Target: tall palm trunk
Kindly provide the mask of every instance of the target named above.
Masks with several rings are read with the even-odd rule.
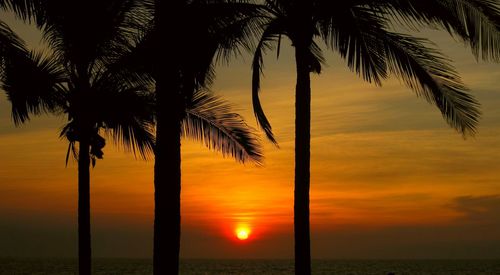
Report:
[[[297,80],[296,87],[296,108],[295,131],[295,179],[294,202],[294,226],[295,248],[295,275],[311,275],[310,233],[309,218],[309,201],[310,179],[310,122],[311,104],[310,70],[307,58],[307,48],[302,46],[296,45],[295,53],[296,57]]]
[[[91,275],[91,239],[90,216],[90,157],[89,153],[90,145],[87,139],[83,138],[79,144],[78,171],[78,239],[79,275]]]
[[[157,120],[154,175],[155,199],[154,239],[153,256],[153,275],[177,275],[179,271],[179,260],[181,229],[180,202],[181,190],[181,155],[180,130],[181,116],[179,110],[182,110],[183,103],[179,94],[176,66],[179,62],[176,49],[163,37],[156,38],[155,52],[159,54],[154,66],[154,76],[156,83],[156,116]],[[171,37],[178,38],[178,34],[175,21],[179,19],[175,13],[180,10],[184,0],[165,1],[155,0],[155,26],[158,35],[162,33],[168,33]]]
[[[179,270],[180,237],[181,231],[180,204],[181,187],[180,122],[180,117],[178,112],[179,102],[172,94],[163,89],[162,80],[157,80],[157,88],[156,92],[158,108],[157,109],[157,120],[154,174],[155,200],[154,241],[153,275],[173,275],[178,274]]]

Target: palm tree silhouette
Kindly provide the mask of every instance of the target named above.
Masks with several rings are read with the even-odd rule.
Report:
[[[155,181],[155,274],[162,272],[170,274],[178,273],[180,230],[180,137],[185,136],[199,140],[210,148],[218,150],[243,162],[249,160],[259,163],[262,157],[256,137],[240,116],[232,112],[229,104],[209,92],[208,88],[214,76],[212,61],[215,55],[226,57],[235,46],[242,45],[252,33],[252,28],[241,28],[246,22],[240,18],[245,10],[253,10],[256,5],[247,5],[246,1],[235,1],[234,6],[228,6],[228,1],[186,1],[187,9],[178,9],[195,16],[196,28],[186,23],[184,30],[169,35],[181,34],[183,44],[175,49],[183,49],[165,63],[165,52],[171,47],[165,47],[164,33],[170,34],[165,27],[159,24],[160,18],[173,18],[160,16],[160,10],[165,11],[159,1],[117,1],[97,7],[97,0],[84,7],[67,3],[60,4],[49,1],[26,0],[17,2],[27,11],[25,17],[36,22],[39,27],[43,28],[45,37],[53,49],[55,58],[46,58],[33,54],[27,58],[11,58],[7,72],[4,76],[4,86],[13,105],[13,116],[16,123],[24,123],[31,114],[68,112],[69,123],[63,128],[61,136],[66,136],[70,142],[67,159],[72,151],[76,154],[75,142],[79,142],[79,183],[88,182],[88,169],[90,162],[95,163],[95,159],[101,157],[104,140],[97,129],[111,126],[104,121],[96,122],[92,131],[85,127],[94,117],[87,117],[88,106],[97,103],[103,103],[99,97],[103,95],[92,80],[108,77],[122,81],[123,85],[132,85],[135,91],[147,87],[151,80],[145,73],[150,75],[156,86],[156,108],[158,143],[156,148]],[[87,202],[79,207],[80,238],[79,242],[80,274],[88,274],[90,270],[90,226],[88,205],[88,184],[80,190],[80,202]],[[109,13],[90,22],[90,28],[78,23],[87,21],[78,16],[98,8],[98,12]],[[150,143],[140,144],[136,143],[130,148],[137,149],[144,155],[152,148]],[[136,138],[136,133],[125,130],[118,130],[124,140]],[[139,43],[131,45],[129,39],[137,33],[144,35]],[[38,82],[21,82],[20,72],[24,72]],[[144,134],[150,138],[150,116],[144,124]],[[89,30],[96,31],[92,37],[78,37],[82,32],[87,34]],[[119,35],[110,38],[112,22]],[[146,104],[150,102],[147,93],[140,93]],[[174,11],[175,3],[168,3],[168,12]],[[181,55],[194,57],[187,60],[176,59]],[[210,4],[210,15],[206,15],[206,4]],[[175,30],[179,25],[166,25]],[[226,32],[213,32],[217,28]],[[93,57],[93,50],[100,55]],[[91,136],[90,141],[82,139]],[[109,81],[109,85],[119,84]],[[88,158],[85,153],[89,147]],[[119,20],[132,19],[125,22]]]
[[[202,141],[210,148],[231,156],[242,162],[249,161],[260,162],[262,156],[253,130],[248,127],[238,115],[230,111],[229,105],[208,94],[201,95],[209,86],[214,77],[213,62],[218,58],[229,57],[238,46],[250,47],[249,41],[255,30],[254,19],[259,6],[243,1],[219,0],[201,0],[191,1],[183,0],[165,1],[155,0],[147,7],[154,16],[144,34],[141,44],[135,49],[137,55],[129,60],[134,66],[150,73],[155,81],[156,107],[156,138],[154,175],[155,195],[155,205],[153,274],[178,274],[181,226],[180,212],[181,178],[181,136],[189,136]]]
[[[295,53],[297,79],[296,86],[295,157],[294,220],[295,248],[295,274],[311,274],[310,257],[309,197],[310,183],[310,105],[311,98],[310,73],[321,73],[321,66],[324,61],[321,48],[316,41],[323,41],[329,49],[335,51],[346,60],[348,66],[365,80],[380,85],[383,79],[393,75],[403,80],[407,86],[439,108],[446,122],[465,136],[474,134],[480,113],[478,103],[469,93],[456,72],[441,53],[430,47],[428,41],[392,31],[394,22],[411,29],[426,26],[443,29],[470,44],[473,54],[486,60],[490,59],[498,61],[500,57],[500,12],[496,1],[486,0],[386,0],[382,1],[364,0],[340,1],[318,0],[266,0],[264,4],[268,11],[268,18],[263,27],[263,32],[254,55],[252,88],[254,112],[261,127],[272,142],[276,143],[270,124],[264,113],[259,100],[260,79],[264,50],[278,48],[278,56],[282,36],[286,36],[291,40]]]
[[[12,104],[12,116],[16,124],[25,123],[31,116],[46,112],[67,116],[67,121],[59,136],[69,141],[66,163],[72,153],[78,162],[78,240],[79,274],[91,275],[90,180],[90,165],[95,166],[96,160],[102,158],[105,139],[102,135],[110,137],[117,143],[145,158],[153,149],[154,98],[150,92],[151,85],[138,75],[119,70],[112,63],[132,47],[134,31],[136,6],[134,1],[116,0],[105,1],[88,0],[84,1],[34,1],[32,18],[42,30],[43,36],[50,48],[48,54],[29,52],[21,42],[16,47],[25,54],[5,55],[3,65],[2,86]],[[92,20],[87,19],[92,13]]]

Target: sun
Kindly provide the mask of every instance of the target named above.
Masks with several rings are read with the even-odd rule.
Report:
[[[248,239],[251,231],[247,228],[239,227],[241,228],[237,228],[235,232],[236,233],[236,237],[240,240],[244,240]]]

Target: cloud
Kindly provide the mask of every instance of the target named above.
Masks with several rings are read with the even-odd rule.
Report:
[[[462,215],[458,220],[458,222],[472,225],[486,225],[498,227],[498,232],[500,232],[500,194],[494,194],[496,195],[478,196],[463,196],[455,198],[449,206],[451,208],[461,213]]]
[[[331,228],[312,227],[313,253],[316,257],[337,258],[450,258],[458,259],[463,258],[486,258],[497,259],[500,255],[500,220],[500,194],[479,196],[470,195],[453,197],[442,205],[443,210],[455,211],[458,215],[453,219],[442,222],[436,221],[429,221],[423,224],[413,224],[399,225],[386,222],[381,227],[368,227],[357,224],[338,226]],[[426,194],[408,194],[407,198],[413,201],[427,198]],[[386,200],[404,200],[406,196],[386,196]],[[439,211],[435,209],[427,209],[427,216],[435,216]],[[381,202],[386,201],[380,196]],[[419,218],[413,215],[413,219]]]

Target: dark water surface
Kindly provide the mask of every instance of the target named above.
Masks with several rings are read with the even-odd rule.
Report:
[[[391,272],[397,275],[479,275],[500,275],[500,260],[313,260],[313,274],[387,275]],[[183,260],[181,264],[181,274],[186,275],[237,274],[293,274],[293,261],[289,260]],[[71,275],[76,274],[76,259],[0,259],[0,275],[36,274],[41,275]],[[151,260],[137,259],[94,259],[93,274],[106,275],[141,275],[152,274]]]

